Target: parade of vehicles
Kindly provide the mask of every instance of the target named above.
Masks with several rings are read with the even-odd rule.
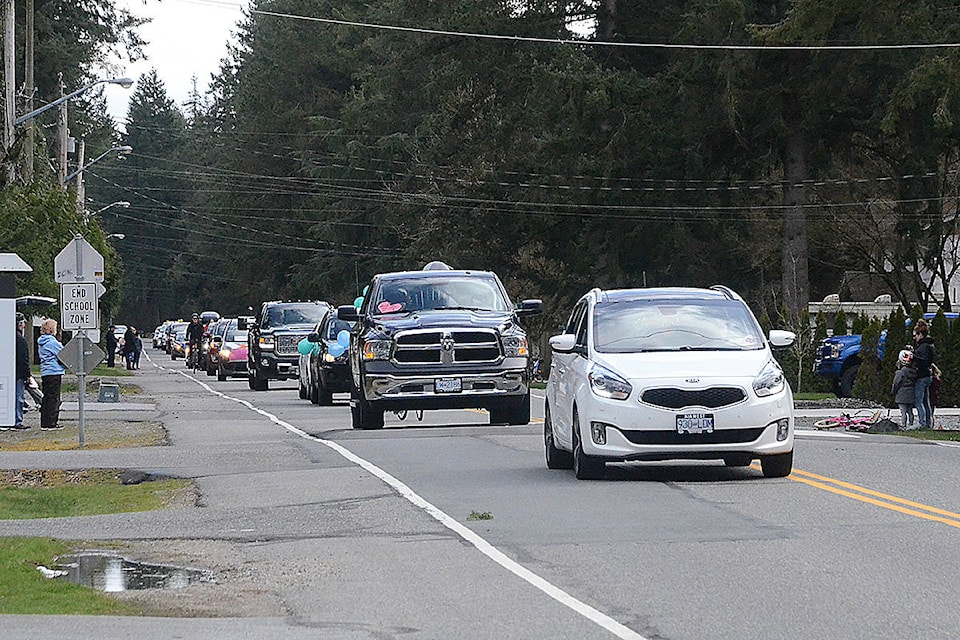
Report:
[[[550,469],[573,469],[578,480],[602,478],[606,462],[685,459],[717,459],[732,467],[746,467],[759,458],[764,477],[785,477],[791,472],[794,446],[793,393],[770,347],[785,348],[795,341],[794,333],[772,330],[767,337],[745,302],[731,290],[717,285],[711,289],[661,288],[605,291],[593,288],[576,303],[562,334],[550,338],[553,357],[546,390],[544,429],[545,462]]]
[[[561,333],[550,338],[552,357],[545,393],[543,438],[545,461],[550,469],[573,469],[577,479],[603,478],[606,462],[678,460],[719,460],[729,467],[747,467],[756,459],[765,477],[784,477],[792,471],[794,442],[793,395],[772,349],[789,347],[796,339],[792,332],[771,330],[766,336],[743,298],[726,287],[591,290],[577,301]],[[433,263],[423,270],[385,273],[374,276],[354,304],[335,307],[326,302],[263,302],[257,317],[222,318],[209,325],[206,371],[222,382],[233,376],[246,377],[251,390],[267,389],[267,380],[297,379],[300,397],[322,406],[332,404],[334,393],[349,393],[353,429],[381,429],[385,414],[445,409],[480,409],[488,411],[490,424],[528,425],[533,364],[523,319],[542,313],[542,301],[530,298],[514,306],[496,273],[455,269]],[[186,323],[173,323],[172,358],[182,357]]]
[[[454,270],[441,263],[431,263],[421,271],[387,273],[373,276],[359,305],[339,306],[337,313],[339,320],[356,324],[350,339],[348,357],[352,381],[351,392],[352,426],[357,429],[382,429],[385,411],[403,412],[442,409],[486,409],[492,424],[526,425],[530,418],[530,378],[531,362],[527,334],[520,320],[542,312],[541,300],[525,300],[515,309],[498,277],[492,272]]]
[[[329,303],[316,301],[299,302],[287,301],[263,302],[257,317],[242,317],[238,319],[238,328],[248,332],[247,351],[248,382],[250,389],[260,391],[267,390],[269,381],[295,379],[299,378],[299,358],[298,343],[310,333],[329,308]]]

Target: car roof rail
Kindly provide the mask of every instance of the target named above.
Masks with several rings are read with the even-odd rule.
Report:
[[[715,290],[724,294],[728,299],[735,300],[743,300],[738,294],[728,287],[723,285],[714,285],[710,287],[711,290]]]

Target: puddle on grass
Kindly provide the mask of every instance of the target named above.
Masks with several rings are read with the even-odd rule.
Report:
[[[133,590],[158,589],[180,589],[192,584],[203,582],[213,582],[212,574],[206,571],[169,565],[142,563],[114,555],[93,553],[62,557],[58,569],[68,572],[61,579],[90,587],[105,592],[119,592]]]

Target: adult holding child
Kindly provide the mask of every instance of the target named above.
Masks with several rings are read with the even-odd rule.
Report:
[[[915,345],[913,356],[913,365],[917,373],[917,377],[914,385],[915,403],[917,409],[918,429],[930,429],[932,425],[932,408],[930,400],[930,388],[933,378],[933,367],[936,355],[934,340],[929,334],[929,324],[922,318],[917,321],[913,334]]]

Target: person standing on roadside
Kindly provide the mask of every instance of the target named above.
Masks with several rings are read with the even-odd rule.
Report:
[[[134,363],[136,355],[136,337],[133,325],[128,326],[123,338],[123,345],[121,352],[127,370],[132,370],[134,367]]]
[[[29,358],[28,345],[24,336],[26,324],[26,317],[19,311],[16,315],[16,375],[15,398],[15,422],[13,429],[19,430],[28,429],[23,424],[23,420],[26,385],[31,376],[30,362]]]
[[[899,352],[896,372],[893,380],[892,391],[895,397],[895,401],[901,411],[901,430],[914,429],[914,417],[913,412],[915,400],[915,390],[916,370],[912,365],[913,352],[905,349]]]
[[[107,367],[111,368],[115,368],[115,358],[118,340],[115,334],[115,325],[111,324],[108,328],[106,339],[106,345]]]
[[[917,377],[914,388],[915,398],[915,404],[917,409],[918,429],[930,429],[932,425],[932,410],[930,402],[930,387],[932,380],[933,366],[936,355],[934,341],[929,334],[929,324],[922,318],[917,321],[913,333],[915,344],[913,356],[913,364],[917,372]]]
[[[136,327],[133,327],[134,345],[134,360],[133,369],[140,369],[140,360],[143,349],[143,345],[142,340]]]
[[[41,335],[38,342],[41,365],[42,388],[43,398],[41,406],[40,425],[41,430],[55,430],[64,428],[59,424],[62,379],[65,369],[56,357],[64,347],[56,337],[58,325],[54,319],[46,319],[41,326]]]

